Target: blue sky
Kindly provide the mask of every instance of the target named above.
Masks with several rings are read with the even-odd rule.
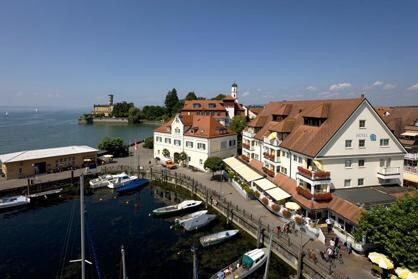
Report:
[[[418,1],[226,1],[82,1],[6,0],[0,2],[0,105],[86,107],[93,103],[105,102],[107,93],[114,93],[116,100],[126,99],[140,106],[147,104],[162,104],[164,96],[170,88],[177,88],[181,96],[192,90],[205,97],[229,92],[232,82],[238,82],[240,101],[247,104],[259,104],[274,100],[290,99],[355,97],[363,93],[375,104],[418,105]]]

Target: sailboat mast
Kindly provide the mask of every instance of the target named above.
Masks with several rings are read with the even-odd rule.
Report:
[[[125,251],[123,245],[121,247],[122,264],[122,273],[123,277],[121,278],[126,279],[127,279],[126,272],[125,254]]]
[[[84,224],[84,216],[85,212],[84,203],[84,174],[81,174],[80,177],[80,233],[81,253],[81,265],[82,279],[85,279],[85,240],[84,229],[85,231]]]
[[[269,268],[271,252],[272,240],[273,233],[271,230],[270,233],[269,244],[267,254],[267,259],[265,268],[265,272],[263,278],[263,279],[267,279],[268,277]]]
[[[198,279],[198,267],[196,251],[196,247],[194,246],[192,247],[193,259],[193,279]]]

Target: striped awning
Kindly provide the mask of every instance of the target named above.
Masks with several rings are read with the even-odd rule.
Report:
[[[287,199],[291,197],[291,195],[290,195],[286,192],[280,188],[278,187],[271,189],[266,191],[266,193],[270,196],[276,201],[281,201]]]
[[[403,136],[418,136],[418,131],[407,131],[401,134]]]
[[[229,166],[232,170],[242,177],[245,181],[250,182],[254,181],[255,180],[260,179],[264,177],[236,158],[235,157],[231,157],[223,160],[225,164]]]

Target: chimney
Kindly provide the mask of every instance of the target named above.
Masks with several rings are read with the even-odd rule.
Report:
[[[361,98],[364,99],[365,97],[365,95],[363,94],[361,94]]]

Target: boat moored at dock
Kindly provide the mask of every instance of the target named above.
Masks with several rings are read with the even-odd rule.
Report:
[[[267,248],[263,248],[261,249],[255,249],[247,252],[239,259],[233,263],[229,265],[210,277],[210,279],[231,279],[240,278],[240,279],[248,277],[250,275],[263,265],[266,261],[267,257]]]
[[[20,196],[15,196],[0,198],[0,209],[3,209],[15,207],[22,206],[26,205],[30,203],[30,198],[22,195],[18,195]]]
[[[225,230],[227,231],[216,232],[218,233],[210,234],[202,237],[201,236],[199,240],[202,246],[205,247],[212,245],[218,244],[229,239],[233,237],[240,232],[238,231],[240,230]]]
[[[149,182],[149,180],[147,179],[139,179],[137,178],[115,189],[119,193],[121,193],[129,191],[134,190],[143,186],[147,185]]]
[[[203,201],[193,200],[186,200],[178,204],[163,207],[153,210],[153,214],[159,216],[163,215],[167,215],[177,213],[183,211],[189,210],[197,207],[201,205]]]
[[[132,184],[137,183],[138,179],[139,180],[137,176],[130,176],[125,173],[120,173],[122,174],[115,175],[113,179],[111,180],[107,186],[108,188],[115,189],[119,187],[125,186],[132,183]]]
[[[192,219],[208,213],[208,210],[199,210],[201,211],[194,212],[183,216],[178,218],[175,218],[175,223],[176,225],[180,225],[185,222]]]
[[[114,176],[112,175],[103,175],[89,181],[90,188],[95,189],[105,187],[107,187],[112,179],[114,179]]]
[[[181,224],[183,228],[187,231],[190,231],[197,230],[208,225],[218,217],[214,214],[205,214],[200,216],[199,216],[192,219],[184,222]]]

